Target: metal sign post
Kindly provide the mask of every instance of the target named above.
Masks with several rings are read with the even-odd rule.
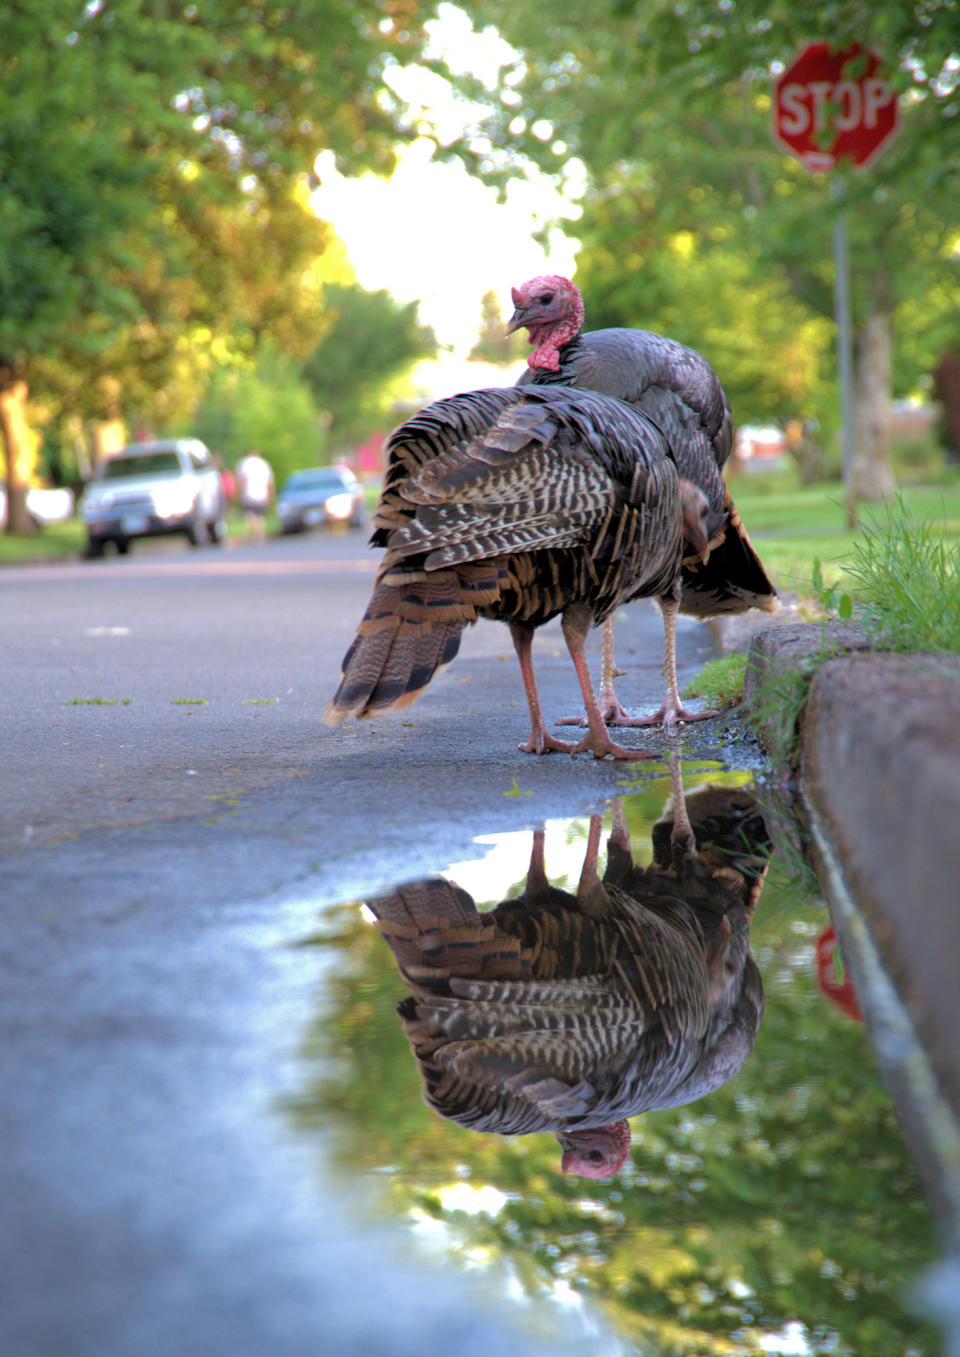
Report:
[[[772,131],[775,142],[799,158],[811,172],[833,170],[839,160],[846,160],[861,169],[875,160],[899,129],[899,109],[895,92],[883,74],[879,56],[857,43],[840,51],[823,42],[803,48],[775,82]],[[847,222],[842,185],[835,179],[832,184],[833,198],[840,208],[833,231],[835,314],[843,438],[843,474],[849,523],[855,525],[853,482],[854,438],[854,365]]]
[[[854,404],[853,379],[853,342],[850,294],[850,274],[846,211],[844,207],[838,214],[833,230],[834,286],[834,311],[837,336],[838,370],[841,398],[843,464],[843,482],[849,527],[856,527],[856,512],[853,500]],[[831,186],[834,199],[842,206],[843,190],[840,180],[834,179]]]

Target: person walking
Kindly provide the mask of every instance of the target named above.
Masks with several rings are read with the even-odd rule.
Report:
[[[241,504],[247,522],[250,540],[262,545],[266,538],[266,514],[274,493],[274,478],[272,469],[264,457],[254,449],[248,449],[237,465],[235,471]]]

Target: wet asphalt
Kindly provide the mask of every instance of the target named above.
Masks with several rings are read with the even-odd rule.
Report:
[[[228,550],[148,547],[125,558],[0,572],[0,746],[4,752],[0,798],[0,1126],[0,1351],[7,1357],[223,1357],[247,1354],[566,1352],[578,1337],[519,1338],[513,1318],[465,1283],[415,1266],[400,1235],[357,1225],[358,1206],[342,1184],[331,1185],[279,1111],[297,1080],[298,1043],[324,981],[320,951],[296,947],[328,904],[358,898],[470,855],[474,837],[591,811],[662,765],[599,763],[587,756],[534,758],[516,750],[527,731],[524,697],[506,628],[485,622],[467,632],[460,656],[404,716],[329,731],[320,720],[371,585],[375,560],[359,534],[286,539]],[[661,626],[652,604],[636,603],[617,625],[620,698],[633,710],[660,703]],[[547,717],[579,711],[579,694],[557,622],[539,632],[534,655]],[[688,757],[756,766],[755,746],[723,719],[692,727],[683,740]],[[714,654],[707,630],[682,620],[678,641],[681,680]],[[659,735],[630,730],[622,740],[657,751]]]

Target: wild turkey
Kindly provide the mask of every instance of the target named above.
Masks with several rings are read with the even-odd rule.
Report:
[[[679,575],[683,537],[706,549],[704,494],[679,478],[662,433],[640,412],[596,392],[515,387],[466,393],[436,402],[399,427],[388,440],[388,465],[370,543],[387,548],[370,602],[343,662],[343,677],[324,719],[336,725],[354,710],[360,718],[406,708],[457,652],[463,628],[481,616],[507,622],[516,648],[530,711],[531,736],[522,749],[532,752],[591,750],[595,756],[636,759],[653,756],[612,743],[600,714],[583,654],[588,627],[604,620],[623,599],[670,594]],[[564,636],[580,682],[587,713],[588,734],[575,746],[556,740],[545,728],[534,678],[531,653],[534,628],[561,614]]]
[[[587,852],[576,896],[549,885],[543,868],[543,832],[537,832],[524,894],[481,914],[466,891],[442,879],[414,882],[368,904],[411,992],[397,1007],[423,1079],[425,1101],[439,1114],[473,1130],[506,1134],[552,1131],[562,1147],[561,1170],[607,1178],[622,1167],[631,1147],[628,1117],[656,1108],[676,1106],[703,1096],[736,1074],[753,1048],[763,1007],[762,981],[748,949],[749,919],[769,845],[761,824],[760,843],[740,842],[743,824],[756,825],[738,804],[732,817],[742,871],[732,870],[720,845],[721,867],[694,850],[690,825],[683,814],[667,828],[669,861],[642,869],[633,864],[622,810],[616,808],[605,879],[596,875],[601,817],[591,819]],[[696,792],[688,804],[697,825]]]
[[[569,280],[556,274],[535,278],[511,291],[515,307],[507,332],[526,327],[533,347],[519,384],[561,384],[600,391],[642,408],[666,435],[681,475],[700,487],[708,502],[709,561],[688,556],[682,569],[679,600],[667,597],[660,600],[664,619],[666,695],[662,709],[650,717],[630,718],[614,693],[613,619],[604,628],[600,707],[608,724],[637,725],[700,720],[717,713],[686,711],[680,702],[676,677],[675,640],[677,610],[702,618],[756,608],[775,612],[780,602],[748,538],[721,474],[732,445],[733,421],[721,384],[709,363],[698,352],[654,332],[635,329],[608,329],[582,333],[584,310],[581,294]],[[582,724],[582,717],[560,724]]]

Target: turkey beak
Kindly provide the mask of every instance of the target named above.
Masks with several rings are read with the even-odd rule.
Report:
[[[574,1148],[562,1134],[554,1133],[555,1138],[560,1146],[562,1151],[560,1169],[561,1173],[565,1175],[571,1172],[573,1158],[575,1153]]]
[[[527,317],[526,308],[519,304],[514,311],[506,327],[506,334],[510,334],[527,325]]]
[[[704,495],[697,487],[687,480],[681,480],[681,499],[684,536],[702,563],[707,564],[710,552],[710,542],[706,530],[707,502]]]

